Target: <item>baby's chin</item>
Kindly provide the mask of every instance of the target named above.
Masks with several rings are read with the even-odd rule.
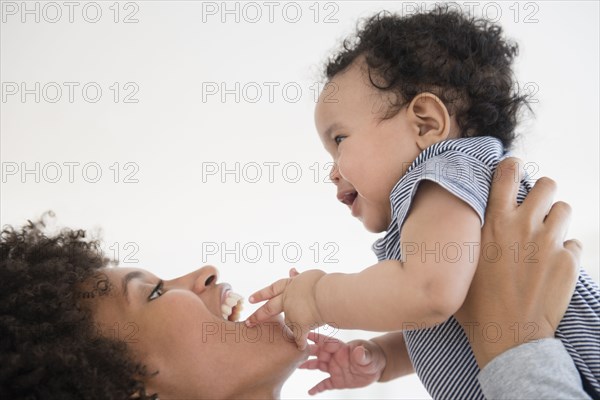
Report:
[[[389,219],[378,216],[368,215],[370,216],[362,216],[356,217],[363,225],[366,230],[372,233],[381,233],[387,231],[389,227],[390,221]]]
[[[386,231],[387,230],[387,226],[383,226],[383,224],[375,224],[361,220],[365,229],[369,232],[372,233],[381,233]]]

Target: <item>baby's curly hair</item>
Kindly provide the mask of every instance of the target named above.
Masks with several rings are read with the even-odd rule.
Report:
[[[63,229],[59,234],[49,237],[44,232],[46,227],[44,216],[35,222],[30,222],[18,230],[8,225],[0,233],[0,280],[3,286],[0,296],[0,399],[128,399],[132,398],[149,399],[156,397],[146,395],[142,379],[146,374],[145,368],[132,359],[124,342],[100,336],[94,329],[92,311],[81,303],[83,285],[94,279],[99,270],[111,261],[103,256],[97,240],[86,239],[86,231]]]
[[[330,80],[337,74],[345,70],[358,58],[364,56],[371,84],[380,90],[395,94],[396,100],[392,100],[384,119],[393,117],[405,105],[421,92],[429,91],[437,95],[447,107],[450,114],[455,116],[463,137],[478,136],[494,136],[501,140],[505,148],[510,148],[515,138],[515,129],[520,108],[525,104],[531,112],[526,95],[520,94],[513,77],[512,62],[518,51],[518,45],[502,38],[502,28],[486,20],[470,17],[445,5],[438,5],[430,12],[406,16],[400,16],[383,11],[365,20],[354,35],[344,40],[340,50],[327,61],[324,70],[325,77]]]

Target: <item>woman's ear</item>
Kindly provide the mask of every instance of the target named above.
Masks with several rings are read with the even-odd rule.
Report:
[[[418,135],[416,138],[417,144],[422,151],[432,145],[448,138],[450,131],[450,117],[447,108],[437,96],[428,92],[423,92],[414,97],[408,106],[407,113],[411,123],[414,123],[418,129]]]

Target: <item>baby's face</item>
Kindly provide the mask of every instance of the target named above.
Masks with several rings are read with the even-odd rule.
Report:
[[[353,216],[361,220],[367,230],[373,232],[381,232],[387,229],[391,220],[391,209],[389,197],[392,189],[421,151],[416,142],[419,130],[407,121],[405,107],[392,118],[382,121],[381,117],[387,108],[387,99],[370,83],[361,63],[355,62],[349,69],[336,75],[324,89],[319,98],[315,112],[315,121],[317,130],[325,148],[331,155],[335,164],[331,174],[332,181],[337,185],[337,198],[350,208]]]

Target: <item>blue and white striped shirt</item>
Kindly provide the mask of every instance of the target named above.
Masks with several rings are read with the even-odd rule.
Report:
[[[385,236],[374,243],[373,249],[379,260],[392,259],[401,260],[401,230],[419,183],[424,179],[434,181],[471,206],[479,216],[482,226],[493,174],[499,162],[507,156],[502,144],[498,139],[491,137],[474,137],[448,140],[433,145],[421,153],[393,189],[390,196],[392,215],[392,220]],[[404,334],[410,358],[421,381],[434,399],[484,399],[477,377],[479,370],[466,335],[457,321],[452,317],[445,322],[429,329],[406,330]],[[600,394],[600,291],[597,284],[581,269],[572,299],[556,333],[575,363],[581,375],[591,389]],[[521,182],[517,199],[520,204],[532,187],[526,179]]]

